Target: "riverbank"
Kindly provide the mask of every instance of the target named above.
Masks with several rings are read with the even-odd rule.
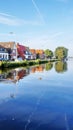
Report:
[[[49,60],[42,60],[38,59],[36,60],[31,60],[17,61],[0,61],[0,68],[3,68],[1,69],[6,68],[12,68],[19,67],[23,66],[23,67],[36,65],[41,64],[48,63],[50,60],[50,62],[57,61],[53,59]]]

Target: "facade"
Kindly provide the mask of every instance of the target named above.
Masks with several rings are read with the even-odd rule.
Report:
[[[1,46],[0,47],[0,61],[5,60],[9,60],[9,55],[6,48],[5,48]]]
[[[24,54],[26,49],[25,46],[21,45],[18,43],[17,46],[17,58],[22,58],[24,60],[25,59],[25,55]]]
[[[27,59],[31,59],[32,56],[30,52],[28,47],[18,44],[17,45],[17,51],[18,59],[22,58],[22,60]]]
[[[16,59],[17,57],[16,51],[17,53],[16,43],[14,42],[0,42],[0,46],[6,49],[9,55],[9,59],[12,60]]]
[[[36,54],[39,54],[39,58],[42,59],[46,58],[45,57],[44,50],[38,49],[37,51],[36,49]]]
[[[36,50],[34,49],[30,49],[30,51],[32,55],[32,59],[34,59],[35,61],[36,57]]]
[[[39,49],[34,50],[36,49],[30,49],[31,54],[32,52],[33,58],[33,59],[40,58],[40,59],[44,59],[45,57],[44,51]]]
[[[2,51],[0,51],[0,60],[21,60],[28,59],[26,60],[34,59],[35,60],[37,58],[44,59],[45,57],[44,51],[42,50],[37,49],[39,50],[31,49],[29,49],[29,47],[24,46],[18,43],[17,44],[14,42],[0,42],[0,47],[1,45],[0,49],[4,50]],[[6,50],[8,51],[5,51]]]

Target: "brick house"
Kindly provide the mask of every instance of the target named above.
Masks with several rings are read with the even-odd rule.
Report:
[[[31,53],[33,54],[33,58],[36,59],[37,58],[44,59],[45,58],[44,51],[45,50],[37,49],[30,49]]]
[[[35,61],[36,57],[36,50],[34,49],[30,49],[30,51],[32,55],[32,59],[34,59]]]

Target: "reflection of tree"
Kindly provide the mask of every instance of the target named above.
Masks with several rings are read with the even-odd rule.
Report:
[[[67,62],[65,62],[59,61],[55,63],[55,68],[56,72],[60,73],[63,72],[67,71]]]
[[[52,69],[53,65],[54,64],[50,62],[46,64],[45,69],[47,71]]]
[[[0,74],[2,74],[2,70],[0,70]]]

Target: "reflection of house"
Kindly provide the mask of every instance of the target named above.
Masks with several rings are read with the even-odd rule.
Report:
[[[33,67],[32,66],[31,70],[32,73],[39,72],[43,72],[45,68],[45,66],[43,65],[39,65],[41,66]]]
[[[8,60],[9,59],[9,55],[6,48],[5,48],[0,45],[0,60]]]
[[[6,72],[4,73],[1,72],[0,77],[0,82],[3,82],[1,81],[6,82],[12,82],[16,83],[16,82],[24,77],[29,74],[29,69],[17,68],[19,69],[16,69],[12,70],[7,73]]]
[[[9,59],[11,59],[11,60],[16,58],[16,43],[14,42],[0,42],[0,46],[2,46],[2,47],[7,49],[9,55]]]

